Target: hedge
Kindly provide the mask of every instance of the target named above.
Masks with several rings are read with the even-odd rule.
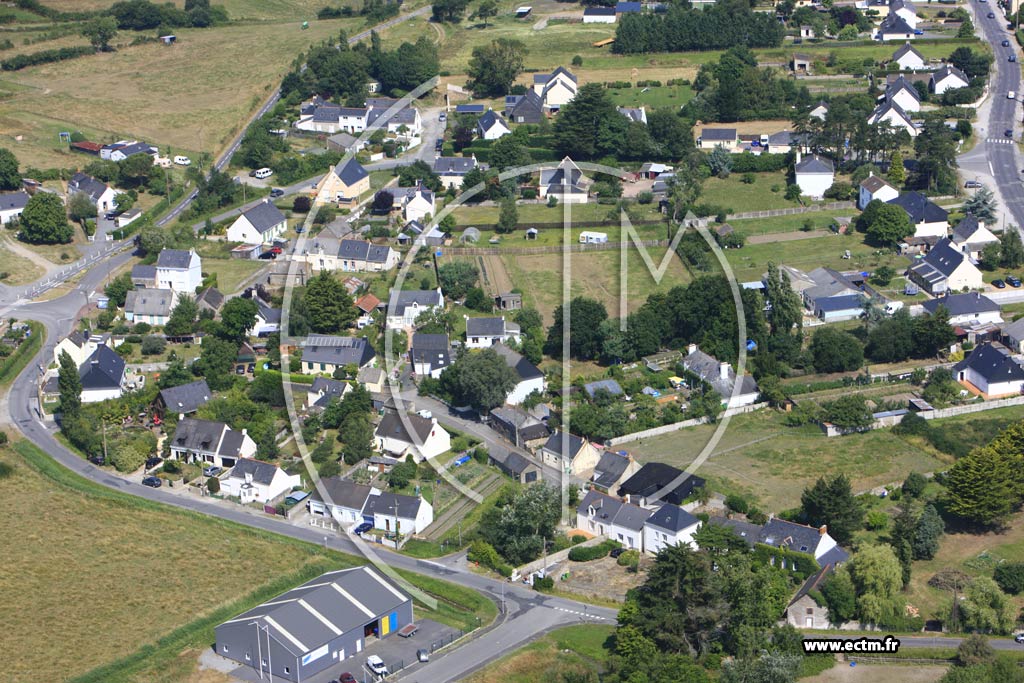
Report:
[[[608,555],[610,551],[621,546],[617,541],[607,540],[599,544],[591,546],[575,546],[569,551],[568,560],[575,562],[586,562],[602,558]]]
[[[17,376],[31,359],[38,352],[42,345],[44,336],[43,327],[40,323],[29,320],[28,324],[31,331],[29,337],[23,340],[14,352],[0,363],[0,384],[6,384]]]
[[[786,154],[774,154],[764,153],[759,155],[755,155],[749,152],[744,152],[740,154],[732,156],[733,164],[731,171],[734,173],[757,172],[776,172],[784,169],[788,167],[790,155]]]
[[[0,69],[7,71],[15,71],[36,65],[67,60],[96,53],[96,49],[91,46],[80,46],[46,50],[28,54],[17,55],[0,63]]]

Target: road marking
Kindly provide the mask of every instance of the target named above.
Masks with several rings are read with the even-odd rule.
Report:
[[[555,606],[554,609],[575,615],[582,616],[595,619],[605,620],[608,618],[598,615],[569,609]]]
[[[986,138],[985,142],[992,144],[1014,144],[1014,140],[1007,138]]]

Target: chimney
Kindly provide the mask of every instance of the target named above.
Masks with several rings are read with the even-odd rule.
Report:
[[[179,421],[183,420],[185,418],[185,414],[183,413],[179,413],[178,417]]]
[[[730,369],[730,365],[726,362],[720,362],[719,367],[719,374],[721,379],[728,379]]]
[[[692,355],[696,352],[698,348],[696,344],[690,343],[692,344],[688,344],[687,349],[687,355]]]
[[[800,164],[801,163],[802,155],[800,149],[798,149],[796,153],[796,164]]]
[[[247,434],[247,428],[243,428],[240,433],[244,436],[248,435]]]
[[[828,530],[826,525],[822,525],[819,529],[819,535],[822,536],[826,535]]]

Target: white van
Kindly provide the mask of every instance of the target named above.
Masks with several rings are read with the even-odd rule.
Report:
[[[269,168],[264,167],[264,168],[259,169],[254,172],[254,177],[258,179],[264,179],[270,177],[274,172]]]
[[[1011,91],[1008,92],[1007,97],[1009,99],[1016,99],[1016,97],[1015,92],[1011,90]]]
[[[904,309],[904,302],[900,301],[889,301],[885,306],[885,313],[888,315],[894,315],[898,311]]]
[[[178,165],[187,166],[191,164],[189,157],[179,155],[174,157],[173,162]]]

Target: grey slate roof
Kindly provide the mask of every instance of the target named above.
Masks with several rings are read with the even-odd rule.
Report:
[[[202,306],[204,304],[213,310],[218,311],[224,303],[224,296],[219,290],[213,287],[209,287],[200,292],[196,299],[196,303]]]
[[[589,508],[594,506],[596,517],[608,523],[638,532],[643,529],[644,524],[651,515],[651,511],[647,510],[636,505],[629,504],[595,490],[589,490],[577,508],[577,513],[582,516],[589,517]]]
[[[908,113],[893,100],[888,98],[876,107],[869,116],[869,122],[878,123],[883,116],[891,110],[901,118],[909,125],[913,125],[912,119]]]
[[[521,381],[543,377],[543,373],[532,363],[522,355],[514,351],[504,344],[499,343],[493,345],[492,348],[505,359],[506,363],[517,373]]]
[[[801,161],[794,166],[797,173],[810,174],[834,174],[834,166],[831,160],[817,155],[811,155],[803,157]]]
[[[330,378],[321,377],[317,377],[311,386],[310,393],[317,393],[324,394],[313,404],[319,407],[326,407],[332,399],[342,397],[348,385],[343,381]]]
[[[818,528],[810,527],[776,518],[771,518],[762,528],[758,538],[759,542],[775,547],[784,547],[794,551],[814,555],[816,549],[820,542],[822,535]]]
[[[485,110],[485,104],[457,104],[455,110],[456,114],[482,114]]]
[[[1016,381],[1024,381],[1024,367],[1014,359],[1009,350],[1001,344],[989,342],[980,345],[954,367],[954,374],[969,369],[981,375],[989,383]]]
[[[173,413],[187,414],[195,411],[210,400],[213,395],[204,378],[187,384],[162,390],[160,396],[167,410]]]
[[[392,294],[388,302],[388,315],[403,316],[407,307],[417,303],[421,307],[433,307],[440,306],[442,301],[442,294],[436,290],[392,290]]]
[[[377,245],[367,241],[345,239],[340,241],[337,258],[356,260],[363,260],[372,263],[385,263],[391,248],[386,245]]]
[[[324,502],[338,506],[362,511],[371,493],[371,487],[367,485],[360,485],[350,480],[337,477],[327,477],[320,480],[323,489],[326,497],[321,494],[321,486],[317,486],[310,496],[311,500]]]
[[[0,211],[7,211],[17,209],[23,209],[28,202],[29,196],[26,191],[20,191],[16,192],[6,192],[0,193]]]
[[[694,353],[685,355],[682,360],[684,367],[695,374],[716,390],[724,401],[728,401],[732,395],[736,377],[735,372],[730,365],[727,370],[727,377],[722,378],[720,374],[720,364],[718,360],[698,349]],[[741,394],[753,393],[759,390],[755,381],[750,375],[744,375],[741,379]]]
[[[506,98],[506,115],[514,121],[521,116],[524,123],[537,123],[544,117],[543,112],[543,102],[539,95],[531,89],[521,96],[510,96],[510,98]]]
[[[815,301],[815,309],[820,312],[829,312],[846,311],[863,308],[863,299],[860,294],[853,294],[851,295],[845,295],[821,298]]]
[[[363,510],[364,515],[368,516],[375,513],[384,516],[398,516],[399,518],[412,519],[416,518],[418,512],[423,502],[421,498],[411,496],[384,492],[378,495],[370,495]]]
[[[335,173],[341,181],[350,187],[369,175],[359,162],[354,157],[339,163],[335,168]]]
[[[616,483],[617,483],[630,464],[630,460],[626,456],[620,455],[613,451],[605,451],[601,456],[595,468],[591,481],[602,488],[608,489]]]
[[[911,266],[911,271],[933,284],[952,275],[955,271],[967,258],[963,253],[954,247],[948,238],[943,238],[926,254],[924,258],[919,260]]]
[[[602,390],[606,391],[613,396],[618,396],[624,393],[621,387],[615,379],[606,379],[588,383],[584,385],[584,390],[592,399],[598,391]]]
[[[647,524],[673,532],[681,531],[699,522],[699,520],[688,512],[676,505],[670,504],[664,504],[656,512],[647,519]]]
[[[175,448],[192,451],[216,451],[219,455],[238,458],[243,440],[242,432],[232,430],[225,424],[221,422],[186,417],[178,423],[170,445]]]
[[[844,275],[830,268],[820,267],[811,271],[808,275],[815,285],[804,290],[803,294],[810,301],[817,302],[821,299],[837,296],[844,296],[859,292],[859,288],[855,285]]]
[[[480,129],[485,132],[496,126],[500,125],[508,128],[508,126],[500,114],[492,110],[488,110],[478,119],[477,124]]]
[[[251,458],[240,458],[228,474],[229,478],[244,479],[247,474],[251,476],[254,483],[266,485],[270,484],[279,469],[276,465]]]
[[[341,107],[333,104],[325,104],[318,107],[313,111],[312,120],[316,122],[336,123],[340,120]]]
[[[467,337],[480,336],[488,337],[493,336],[500,336],[504,334],[506,330],[506,324],[503,317],[484,317],[482,318],[468,318],[466,321],[466,333]]]
[[[940,306],[944,306],[951,316],[966,315],[1001,311],[1000,306],[987,297],[977,292],[949,295],[940,298],[930,299],[922,303],[923,308],[929,313],[934,314]]]
[[[271,324],[276,323],[280,323],[282,318],[282,310],[271,306],[258,297],[255,297],[258,311],[258,318],[267,323]]]
[[[386,413],[375,430],[375,435],[382,438],[390,438],[418,446],[424,443],[430,436],[434,425],[433,421],[412,413],[401,416],[396,413]]]
[[[657,462],[652,462],[645,464],[619,487],[617,493],[621,496],[631,495],[650,499],[685,472],[668,464]],[[663,493],[658,498],[665,502],[679,505],[691,494],[694,489],[704,487],[706,483],[704,479],[696,475],[691,474],[681,483],[674,488]]]
[[[932,73],[931,78],[931,84],[934,85],[950,77],[955,77],[960,79],[964,82],[969,84],[970,80],[967,75],[956,67],[949,64],[945,64],[937,70]]]
[[[473,157],[446,157],[442,156],[435,159],[433,167],[433,173],[440,175],[464,175],[476,167],[478,161]]]
[[[614,7],[588,7],[584,9],[583,16],[608,16],[615,17],[616,12]]]
[[[702,128],[700,137],[704,141],[733,141],[737,139],[737,129],[733,128]]]
[[[125,310],[131,312],[135,315],[150,315],[165,316],[169,315],[174,305],[174,290],[166,289],[147,288],[143,289],[131,290],[126,294]]]
[[[265,626],[275,643],[298,658],[337,639],[337,632],[346,633],[362,628],[369,619],[360,605],[371,611],[376,616],[385,615],[412,599],[372,567],[363,566],[323,574],[252,609],[217,627],[221,629],[239,625],[246,629],[255,620],[262,630]],[[315,606],[316,612],[324,617],[331,626],[312,616],[302,603]],[[292,637],[299,642],[305,649],[292,642]]]
[[[904,19],[894,12],[886,16],[881,23],[879,27],[879,34],[913,34],[914,30]]]
[[[131,276],[133,280],[155,281],[156,277],[156,266],[150,265],[137,264],[132,267]]]
[[[190,266],[191,252],[187,250],[167,249],[163,249],[158,256],[156,264],[157,268],[178,269],[186,269]]]
[[[451,356],[449,340],[447,334],[436,334],[414,333],[409,353],[413,364],[427,364],[431,370],[447,368],[451,363]]]
[[[153,154],[153,149],[151,145],[141,142],[134,142],[134,143],[122,146],[115,150],[127,157],[142,153],[149,154]]]
[[[84,173],[78,172],[73,175],[68,184],[69,195],[79,192],[86,193],[95,203],[100,197],[107,190],[108,186],[104,183]]]
[[[914,224],[923,223],[944,222],[948,220],[949,212],[936,204],[919,192],[906,192],[886,203],[899,206],[905,210]]]
[[[575,457],[584,446],[586,441],[582,438],[568,433],[568,453],[563,454],[563,431],[556,431],[548,438],[543,447],[546,450],[560,456]]]
[[[489,458],[497,464],[499,468],[517,478],[524,471],[533,465],[531,462],[519,453],[499,447],[493,447],[488,452]]]
[[[124,359],[107,345],[100,345],[79,368],[80,380],[83,390],[96,390],[115,389],[120,387],[126,365]]]
[[[915,100],[920,101],[920,96],[916,88],[903,76],[901,75],[886,87],[885,94],[886,97],[893,97],[901,90],[907,91]]]
[[[285,215],[274,205],[268,201],[264,201],[259,203],[255,206],[243,212],[243,214],[250,224],[261,234],[268,232],[270,229],[286,220]]]
[[[953,235],[952,239],[954,243],[962,243],[967,241],[976,233],[980,230],[982,226],[973,214],[968,213],[959,221],[953,231]]]
[[[362,367],[376,356],[373,348],[365,337],[347,337],[315,334],[310,336],[304,341],[302,362],[324,363],[336,365],[345,365],[354,364]]]
[[[862,187],[872,194],[887,186],[896,189],[895,187],[891,185],[888,181],[881,177],[876,175],[871,175],[863,181],[860,185]]]
[[[923,61],[926,61],[921,53],[914,48],[909,41],[895,51],[892,57],[894,61],[898,60],[907,54],[910,53],[914,54]]]

